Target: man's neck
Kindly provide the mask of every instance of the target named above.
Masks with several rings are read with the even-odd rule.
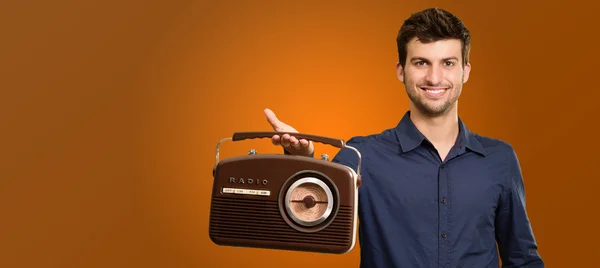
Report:
[[[442,115],[434,116],[427,115],[415,108],[411,108],[410,117],[411,120],[418,130],[437,148],[450,148],[455,144],[459,131],[457,110],[454,108]]]

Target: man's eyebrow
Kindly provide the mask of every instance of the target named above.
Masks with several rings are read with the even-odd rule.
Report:
[[[418,57],[418,56],[416,57],[412,57],[410,60],[411,62],[418,61],[431,62],[427,59],[422,57]],[[453,60],[458,61],[458,58],[454,56],[451,57],[443,58],[442,61],[446,61]]]
[[[409,60],[412,62],[417,61],[423,61],[428,62],[430,61],[422,57],[413,57]]]
[[[443,61],[455,60],[458,61],[458,58],[453,56],[453,57],[444,58]]]

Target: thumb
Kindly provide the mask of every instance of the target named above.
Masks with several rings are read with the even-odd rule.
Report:
[[[267,109],[264,110],[264,112],[270,125],[272,126],[275,131],[280,131],[281,128],[283,123],[280,121],[279,120],[273,111],[267,108]]]

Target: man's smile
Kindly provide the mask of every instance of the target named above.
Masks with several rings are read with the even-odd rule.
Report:
[[[425,94],[426,95],[433,98],[438,98],[444,96],[447,91],[450,88],[446,87],[419,87]]]

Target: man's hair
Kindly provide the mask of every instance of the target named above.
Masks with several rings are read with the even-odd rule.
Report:
[[[413,14],[405,21],[400,29],[396,40],[398,49],[399,60],[403,68],[405,66],[407,53],[406,44],[416,36],[420,42],[425,43],[433,42],[441,40],[454,39],[460,40],[462,44],[462,52],[463,66],[469,62],[470,42],[470,32],[459,18],[448,11],[438,8],[430,8]]]

